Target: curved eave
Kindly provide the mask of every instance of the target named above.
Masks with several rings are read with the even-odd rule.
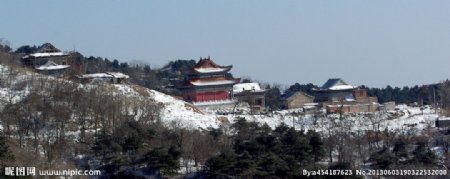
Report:
[[[190,85],[195,86],[201,87],[208,86],[215,86],[230,85],[234,85],[236,82],[233,80],[224,80],[220,81],[206,82],[199,82],[193,81],[189,82]]]
[[[55,70],[59,70],[66,69],[70,67],[69,65],[60,65],[58,66],[42,67],[37,67],[34,69],[41,71],[46,71]]]
[[[232,67],[233,66],[226,66],[227,67],[210,68],[212,69],[202,68],[193,68],[192,72],[199,74],[207,74],[222,73],[226,73],[230,71]]]
[[[68,54],[64,54],[62,55],[55,55],[41,56],[37,56],[27,55],[22,57],[23,60],[32,59],[48,58],[51,57],[66,57],[70,55]]]

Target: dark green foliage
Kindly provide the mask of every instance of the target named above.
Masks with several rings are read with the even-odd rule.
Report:
[[[14,160],[14,157],[10,150],[2,131],[0,131],[0,168],[1,166],[0,171],[2,171],[3,170],[5,166],[4,167],[5,162],[11,161]]]
[[[294,83],[296,84],[292,85],[285,91],[283,96],[287,97],[296,92],[301,91],[307,93],[305,94],[313,95],[314,93],[313,89],[316,88],[318,88],[319,87],[311,83],[305,84]]]
[[[404,139],[398,139],[394,144],[394,146],[392,150],[385,148],[371,155],[369,161],[374,162],[374,168],[379,169],[391,169],[401,167],[406,168],[410,168],[414,166],[432,166],[436,163],[437,157],[435,153],[429,149],[426,139],[422,139],[414,143],[410,144]],[[415,150],[409,150],[413,148]]]
[[[0,39],[0,52],[4,53],[8,53],[11,52],[12,48],[11,50],[11,47],[10,47],[8,42],[3,40],[4,39]]]
[[[312,168],[315,161],[319,160],[322,156],[323,144],[320,137],[317,133],[311,132],[305,135],[303,131],[297,131],[285,125],[281,125],[273,131],[265,126],[259,126],[253,123],[249,123],[244,119],[239,119],[232,127],[236,132],[233,151],[224,151],[218,156],[210,158],[206,164],[208,166],[211,177],[226,176],[255,177],[269,177],[292,178],[301,177],[300,168]]]
[[[438,91],[438,85],[426,85],[420,86],[416,85],[413,87],[408,87],[406,86],[402,88],[396,87],[394,88],[388,85],[387,87],[383,88],[366,88],[368,92],[368,95],[378,97],[378,100],[382,103],[390,101],[394,101],[397,103],[408,104],[416,102],[420,105],[429,105],[434,104],[434,100],[439,101],[440,97]]]
[[[213,136],[213,137],[216,141],[219,137],[219,136],[223,135],[223,131],[220,129],[213,128],[209,128],[208,133],[209,131],[209,135]]]
[[[307,135],[308,135],[310,140],[309,143],[310,144],[312,148],[312,152],[314,155],[314,161],[319,161],[325,154],[324,148],[323,147],[324,143],[321,138],[319,133],[318,133],[314,131],[308,131]]]
[[[237,175],[238,174],[243,176],[247,176],[250,175],[255,172],[256,163],[255,162],[250,154],[246,151],[242,153],[235,165],[236,169],[235,171]]]
[[[153,137],[153,130],[150,128],[145,128],[145,126],[134,120],[129,120],[121,126],[115,131],[115,137],[118,142],[122,147],[124,151],[135,151],[139,149],[145,142],[145,140]]]
[[[426,142],[427,141],[419,141],[418,143],[417,141],[417,146],[413,152],[412,153],[414,157],[411,162],[414,163],[421,163],[425,165],[429,165],[434,164],[437,158],[436,154],[430,150]]]
[[[112,65],[112,67],[118,69],[119,67],[119,61],[116,59],[114,59]]]
[[[167,149],[165,148],[157,148],[149,151],[144,157],[144,161],[147,161],[149,166],[150,166],[160,171],[162,175],[168,175],[176,173],[177,169],[180,167],[179,162],[179,161],[181,154],[175,147],[171,146],[171,147]]]
[[[209,167],[210,175],[215,176],[230,175],[234,174],[234,170],[237,162],[237,157],[235,153],[231,151],[223,151],[221,154],[208,160],[207,159],[206,165]]]
[[[405,139],[398,139],[394,144],[393,152],[396,156],[400,158],[405,157],[405,158],[408,157],[407,147],[408,147],[406,142]]]
[[[113,154],[121,151],[122,149],[119,143],[115,140],[111,134],[104,130],[103,130],[99,132],[96,142],[94,143],[93,150],[104,156],[108,155],[109,154]]]
[[[164,68],[169,68],[173,70],[173,71],[177,71],[184,70],[191,68],[196,65],[196,61],[191,59],[192,60],[185,60],[179,59],[175,61],[170,61],[166,66],[165,64]]]
[[[38,49],[38,47],[34,46],[25,45],[20,47],[15,51],[15,53],[19,53],[28,54],[35,53]]]
[[[389,169],[395,164],[398,162],[398,158],[393,154],[392,154],[388,148],[385,148],[373,154],[372,155],[369,160],[375,162],[374,167],[378,169]]]
[[[282,98],[281,97],[281,92],[279,88],[278,87],[274,87],[268,86],[266,88],[265,98],[265,102],[266,106],[267,107],[271,110],[276,110],[281,109],[283,102]]]

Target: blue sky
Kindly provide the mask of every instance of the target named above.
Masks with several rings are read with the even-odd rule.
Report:
[[[49,41],[62,50],[77,50],[87,56],[93,55],[130,62],[145,62],[154,67],[161,67],[169,61],[179,59],[198,59],[202,57],[210,56],[222,65],[234,65],[232,72],[236,77],[247,77],[261,81],[286,85],[297,82],[306,83],[323,84],[328,78],[341,77],[351,84],[378,87],[389,85],[397,86],[429,84],[450,78],[450,1],[381,0],[373,1],[360,0],[350,1],[298,1],[231,0],[141,1],[100,0],[92,1],[41,0],[37,1],[3,0],[0,7],[0,38],[8,40],[14,49],[22,45],[38,45]]]

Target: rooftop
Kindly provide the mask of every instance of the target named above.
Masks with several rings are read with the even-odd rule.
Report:
[[[357,88],[353,86],[348,84],[343,80],[339,78],[331,78],[333,79],[328,79],[328,81],[319,89],[322,90],[345,90],[353,89]]]
[[[33,58],[46,57],[61,56],[67,56],[68,54],[64,52],[45,52],[41,53],[35,53],[28,55],[27,55],[21,58],[27,59],[25,58]]]
[[[129,78],[129,76],[119,72],[107,72],[105,73],[99,73],[85,74],[77,77],[80,78]]]
[[[56,70],[65,69],[71,66],[67,65],[59,65],[55,63],[52,61],[48,61],[48,62],[41,66],[35,68],[35,69],[40,70]]]
[[[207,58],[200,58],[200,59],[197,64],[193,67],[193,71],[197,72],[198,73],[212,73],[221,72],[225,72],[229,71],[232,67],[233,66],[221,66],[217,64],[209,57]]]
[[[245,91],[258,92],[262,92],[265,90],[261,89],[261,88],[259,84],[257,83],[238,83],[240,84],[235,84],[233,87],[233,92],[236,93],[240,93]]]

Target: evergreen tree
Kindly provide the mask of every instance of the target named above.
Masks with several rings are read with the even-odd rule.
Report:
[[[237,161],[237,157],[235,153],[231,151],[224,151],[219,155],[215,157],[213,157],[207,160],[205,164],[208,166],[210,176],[216,178],[220,176],[230,176],[234,174]]]
[[[176,173],[180,166],[179,161],[181,154],[174,146],[172,146],[168,149],[162,148],[157,148],[149,151],[144,157],[144,161],[147,161],[149,166],[150,166],[160,171],[160,172],[163,176],[166,175],[171,175]]]
[[[414,163],[421,163],[425,165],[430,165],[436,162],[437,157],[434,152],[430,150],[426,142],[427,141],[419,141],[418,143],[417,141],[417,146],[413,152],[413,155],[414,157],[411,162]]]
[[[28,54],[34,53],[39,49],[35,46],[24,45],[24,46],[19,47],[15,52],[15,53],[19,53]]]
[[[2,131],[0,131],[0,173],[4,173],[2,172],[5,167],[6,163],[14,160],[14,156],[10,150]]]
[[[281,109],[283,102],[281,98],[281,93],[279,88],[277,87],[273,87],[267,86],[266,89],[267,90],[265,94],[265,101],[266,107],[267,107],[271,110],[276,110]]]
[[[325,154],[324,148],[323,146],[324,144],[320,136],[320,134],[314,131],[308,131],[308,135],[310,139],[309,144],[310,144],[312,148],[312,152],[314,156],[314,161],[316,162],[320,160]]]
[[[398,162],[398,158],[390,152],[388,148],[385,148],[371,155],[370,159],[369,160],[373,162],[374,162],[374,167],[378,169],[389,169]]]

